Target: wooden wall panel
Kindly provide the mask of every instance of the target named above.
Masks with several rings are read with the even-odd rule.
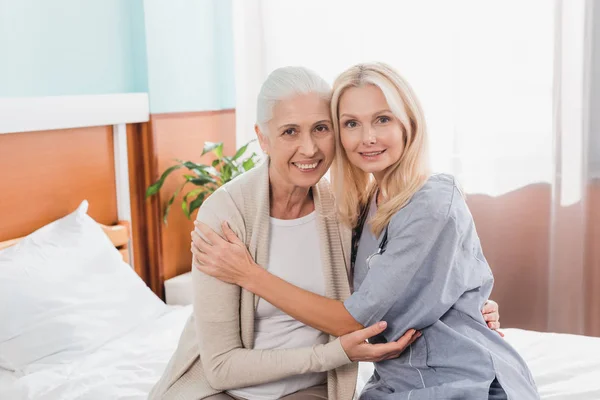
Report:
[[[585,203],[576,203],[560,209],[554,220],[554,237],[550,236],[551,188],[549,184],[535,184],[498,197],[475,195],[467,196],[467,201],[474,217],[485,255],[494,272],[495,282],[492,298],[500,303],[502,326],[544,331],[550,330],[568,333],[583,333],[594,336],[600,336],[600,321],[597,317],[600,313],[600,260],[600,180],[594,180],[588,185]],[[554,278],[555,286],[553,291],[549,286],[549,271],[550,257],[554,257]],[[560,307],[554,315],[547,314],[550,299]],[[585,318],[583,332],[574,322],[582,312]],[[583,263],[582,278],[579,273]],[[569,293],[578,294],[572,297]]]
[[[178,113],[151,115],[150,122],[141,131],[130,136],[131,147],[139,147],[138,161],[132,173],[146,176],[142,179],[136,179],[143,184],[137,188],[136,202],[142,203],[145,210],[145,216],[139,216],[137,220],[144,220],[144,227],[137,227],[145,232],[137,234],[145,235],[146,261],[148,265],[149,285],[159,296],[164,297],[163,284],[165,280],[189,271],[191,267],[190,233],[193,228],[193,220],[188,220],[183,213],[180,206],[183,193],[173,203],[167,226],[162,223],[162,214],[171,195],[179,184],[184,171],[177,171],[167,180],[159,195],[148,199],[143,199],[143,194],[148,186],[157,179],[164,170],[173,164],[175,158],[188,160],[208,162],[212,159],[210,155],[200,157],[205,141],[224,142],[225,154],[233,154],[235,150],[235,110],[223,110],[210,112]]]
[[[545,331],[547,324],[548,268],[549,252],[549,226],[551,191],[549,184],[534,184],[501,196],[493,197],[482,195],[467,195],[467,202],[473,215],[485,255],[494,273],[495,283],[491,297],[500,304],[501,322],[503,326]]]
[[[107,225],[114,225],[117,221],[114,155],[112,126],[96,127],[0,135],[0,173],[2,184],[0,191],[0,241],[26,235],[46,224],[71,212],[86,198],[89,202],[89,214],[98,222]]]
[[[587,335],[600,336],[600,235],[600,179],[594,179],[588,187],[587,212],[587,241],[586,268],[585,273],[587,278],[586,295],[586,323],[585,332]]]
[[[150,255],[148,251],[148,224],[146,216],[146,203],[144,199],[144,186],[149,180],[150,173],[146,164],[146,160],[152,159],[152,151],[145,150],[143,144],[148,139],[149,123],[143,123],[141,124],[131,124],[127,126],[127,138],[128,158],[129,180],[131,215],[131,230],[133,254],[133,264],[136,271],[141,278],[154,290],[151,281],[152,273],[149,260]]]

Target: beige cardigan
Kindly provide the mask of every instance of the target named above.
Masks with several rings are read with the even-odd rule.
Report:
[[[354,394],[357,376],[357,364],[349,361],[338,339],[331,337],[327,344],[295,349],[252,350],[254,342],[254,314],[258,299],[253,293],[203,274],[193,267],[192,271],[194,299],[194,310],[183,331],[177,349],[161,378],[150,394],[150,399],[179,399],[184,400],[201,399],[226,390],[265,383],[304,373],[327,371],[328,398],[332,400],[351,400]],[[257,263],[262,266],[267,265],[270,222],[268,162],[265,162],[215,191],[205,202],[198,212],[197,220],[204,222],[221,234],[220,221],[228,221],[232,229],[245,243]],[[312,189],[317,215],[327,297],[343,300],[349,296],[348,272],[350,245],[349,231],[337,223],[332,194],[327,181],[323,179]]]

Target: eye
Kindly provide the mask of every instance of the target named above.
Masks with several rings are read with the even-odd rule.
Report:
[[[285,135],[290,136],[296,133],[296,132],[295,128],[289,128],[283,131],[283,135]]]
[[[386,123],[391,121],[391,118],[387,116],[381,116],[378,118],[378,122],[382,123]]]
[[[317,125],[314,130],[320,133],[324,133],[329,132],[329,127],[327,125],[323,124],[319,125]]]
[[[354,128],[358,126],[357,122],[354,120],[349,120],[345,122],[344,125],[346,128],[350,128],[350,129]]]

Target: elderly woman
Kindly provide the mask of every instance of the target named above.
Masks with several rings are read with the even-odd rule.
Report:
[[[278,276],[308,291],[341,301],[350,295],[348,276],[350,254],[348,232],[339,225],[335,217],[333,198],[327,181],[321,179],[332,162],[336,150],[329,108],[331,89],[325,81],[307,69],[287,67],[274,71],[263,85],[258,98],[258,117],[255,129],[263,149],[269,156],[266,162],[215,191],[199,210],[197,219],[220,233],[222,223],[226,220],[255,260]],[[296,321],[266,301],[235,285],[224,283],[193,268],[194,310],[183,332],[177,349],[160,380],[149,396],[153,399],[327,399],[352,400],[357,378],[357,364],[351,361],[374,361],[397,357],[408,344],[420,335],[411,329],[396,342],[373,345],[364,341],[386,329],[383,323],[336,338]]]

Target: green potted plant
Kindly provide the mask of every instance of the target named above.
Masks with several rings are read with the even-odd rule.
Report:
[[[254,151],[251,155],[247,155],[248,146],[253,140],[238,149],[234,156],[223,156],[223,142],[215,143],[205,141],[202,156],[212,151],[216,158],[210,165],[202,164],[176,159],[177,164],[167,168],[156,182],[149,186],[146,192],[146,198],[157,194],[170,174],[181,168],[186,168],[190,172],[183,175],[184,181],[180,184],[170,198],[164,211],[163,221],[166,225],[170,209],[177,195],[189,184],[197,186],[185,193],[182,200],[181,207],[187,218],[191,220],[191,214],[200,207],[206,198],[218,188],[244,172],[253,168],[257,162],[257,155]]]

